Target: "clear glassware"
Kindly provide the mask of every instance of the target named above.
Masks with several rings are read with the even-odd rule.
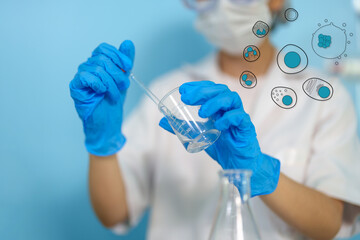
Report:
[[[210,235],[210,240],[259,240],[260,236],[249,205],[250,195],[251,197],[250,188],[250,183],[251,171],[245,170],[224,170],[219,172],[221,183],[221,194],[217,211]]]
[[[202,118],[197,114],[201,106],[195,106],[185,105],[181,100],[181,95],[179,91],[179,87],[174,89],[168,93],[160,100],[156,95],[131,73],[129,77],[132,81],[136,82],[145,92],[150,99],[157,105],[160,111],[164,114],[176,135],[188,152],[192,153],[196,153],[201,151],[212,145],[220,136],[221,132],[214,127],[214,120],[209,118]]]
[[[167,94],[161,100],[158,105],[159,110],[164,114],[175,133],[185,148],[188,152],[193,153],[199,152],[205,149],[213,144],[220,136],[221,132],[214,127],[214,120],[209,118],[202,118],[197,114],[201,106],[192,106],[184,104],[181,100],[181,95],[179,91],[179,88],[175,88]]]

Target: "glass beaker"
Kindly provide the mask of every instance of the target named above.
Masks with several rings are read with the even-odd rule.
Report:
[[[256,240],[260,239],[260,236],[248,203],[251,195],[250,190],[250,183],[251,171],[247,170],[224,170],[219,172],[221,184],[221,194],[217,211],[210,235],[210,240]]]
[[[221,133],[219,130],[215,129],[214,124],[214,120],[207,118],[203,118],[199,117],[198,112],[201,106],[192,106],[184,104],[181,100],[181,95],[178,88],[174,89],[168,93],[163,97],[159,103],[158,107],[160,111],[164,114],[175,133],[185,148],[188,152],[193,153],[199,152],[205,149],[211,145],[217,140]]]

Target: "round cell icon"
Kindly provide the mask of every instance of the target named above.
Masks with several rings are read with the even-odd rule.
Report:
[[[294,107],[296,105],[297,101],[297,96],[295,92],[295,91],[290,88],[281,86],[277,87],[275,87],[271,92],[271,96],[273,101],[280,107],[285,109],[289,109]]]
[[[260,52],[258,48],[257,47],[253,45],[248,45],[250,46],[245,47],[243,54],[244,59],[249,62],[253,62],[260,58]]]
[[[299,14],[298,14],[297,10],[296,10],[293,8],[290,8],[286,9],[286,10],[284,14],[286,20],[292,22],[297,20]]]
[[[325,101],[330,99],[333,95],[333,88],[329,83],[322,79],[318,78],[310,78],[304,82],[302,87],[306,95],[315,100],[321,101]]]
[[[260,38],[264,38],[269,32],[270,28],[269,28],[268,24],[262,21],[257,21],[254,25],[252,30],[255,35],[256,36]]]
[[[277,58],[277,62],[280,69],[282,71],[287,74],[295,74],[300,72],[304,70],[308,65],[308,58],[304,50],[297,46],[292,44],[288,44],[279,51]]]
[[[255,87],[257,83],[257,79],[255,75],[252,72],[248,71],[244,71],[241,75],[239,79],[241,85],[245,88],[250,89]]]
[[[346,52],[347,44],[348,44],[346,30],[339,27],[335,25],[331,22],[332,23],[319,27],[313,35],[312,40],[312,47],[315,53],[319,56],[326,59],[334,59],[339,57]]]

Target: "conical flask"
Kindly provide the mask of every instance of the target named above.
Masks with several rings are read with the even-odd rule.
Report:
[[[219,172],[221,187],[221,194],[215,218],[210,235],[210,240],[256,240],[261,239],[249,205],[250,195],[251,197],[250,188],[250,183],[251,171],[245,170],[225,170]]]

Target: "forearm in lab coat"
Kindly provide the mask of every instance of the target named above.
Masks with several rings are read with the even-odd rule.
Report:
[[[297,229],[305,235],[313,239],[332,239],[338,232],[342,222],[343,202],[339,200],[329,197],[324,194],[300,184],[282,174],[281,173],[277,189],[272,194],[260,196],[268,207],[285,221]]]

